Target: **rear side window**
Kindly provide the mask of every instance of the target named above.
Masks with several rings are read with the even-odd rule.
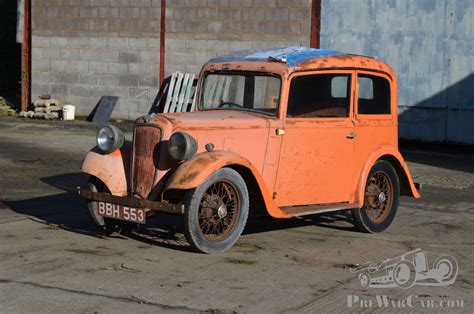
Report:
[[[366,75],[358,75],[358,114],[390,114],[390,86],[388,81],[384,78],[378,76]]]
[[[350,74],[317,74],[313,75],[298,76],[292,79],[290,87],[290,92],[288,104],[287,117],[293,117],[324,118],[337,117],[349,117],[350,105]]]

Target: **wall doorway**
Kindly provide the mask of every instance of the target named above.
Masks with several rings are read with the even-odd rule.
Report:
[[[9,0],[0,0],[0,97],[4,97],[8,104],[16,109],[20,109],[21,103],[21,89],[22,85],[21,80],[21,71],[22,67],[21,62],[22,48],[22,44],[17,42],[17,28],[18,8],[17,6],[20,2]]]

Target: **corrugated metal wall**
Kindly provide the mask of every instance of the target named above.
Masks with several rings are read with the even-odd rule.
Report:
[[[455,142],[469,144],[474,144],[474,0],[365,0],[356,1],[348,0],[322,0],[321,47],[374,56],[388,63],[396,71],[399,81],[399,129],[401,138],[434,142]]]

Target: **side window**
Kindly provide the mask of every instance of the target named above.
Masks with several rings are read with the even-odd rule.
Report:
[[[390,84],[386,79],[378,76],[366,75],[358,75],[358,114],[391,114],[390,105]]]
[[[350,107],[350,90],[351,86],[349,74],[317,74],[313,75],[298,76],[292,79],[290,87],[287,115],[289,117],[306,117],[310,118],[319,117],[349,117]]]

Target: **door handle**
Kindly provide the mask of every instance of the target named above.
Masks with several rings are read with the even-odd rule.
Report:
[[[350,133],[346,136],[346,138],[353,139],[357,137],[357,134],[356,134],[352,132]]]

